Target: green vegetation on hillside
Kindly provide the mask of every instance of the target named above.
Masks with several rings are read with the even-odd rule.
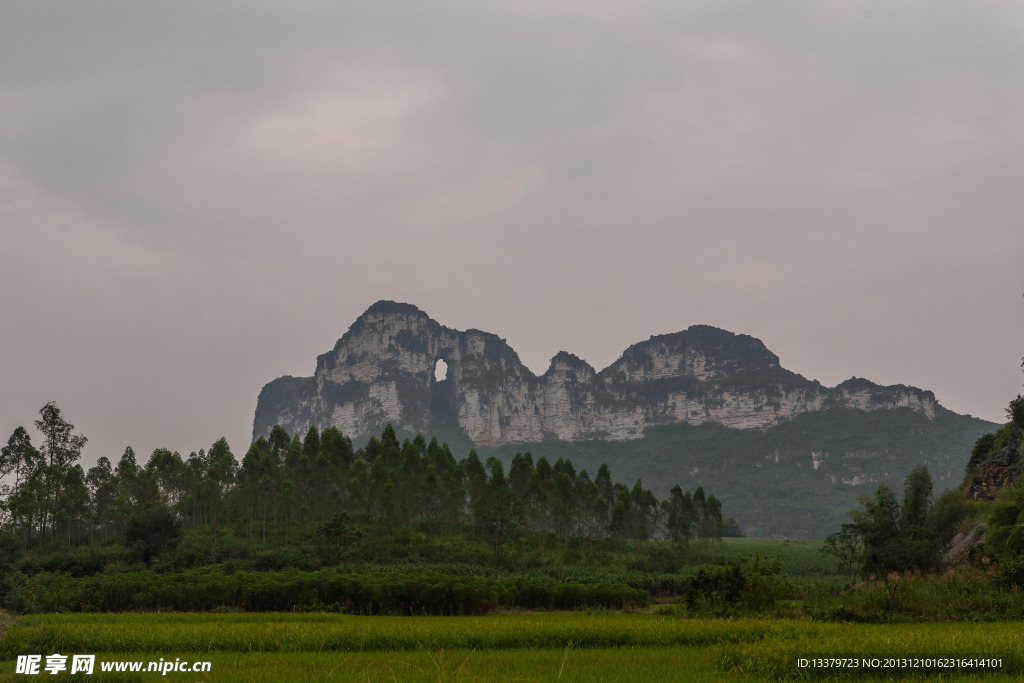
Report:
[[[916,465],[927,465],[939,491],[958,485],[974,441],[995,425],[982,420],[939,410],[934,420],[907,409],[864,411],[838,409],[809,413],[766,431],[732,429],[714,423],[695,426],[685,424],[667,425],[650,429],[645,438],[633,441],[546,442],[528,445],[535,456],[570,459],[579,467],[592,469],[604,462],[627,481],[642,477],[657,495],[665,495],[673,482],[692,489],[699,485],[713,491],[747,535],[799,538],[824,538],[846,521],[846,512],[857,504],[858,497],[883,483],[895,488]],[[507,445],[492,452],[508,463],[517,449]]]
[[[980,436],[972,449],[966,475],[959,488],[945,492],[935,501],[927,467],[916,467],[906,478],[901,502],[891,488],[882,484],[873,495],[861,497],[861,509],[850,512],[851,521],[827,539],[823,550],[841,562],[851,574],[867,579],[845,592],[817,602],[819,613],[839,619],[867,620],[1021,618],[1024,614],[1024,481],[1020,476],[1024,453],[1024,400],[1019,395],[1006,410],[1009,422],[996,432]]]

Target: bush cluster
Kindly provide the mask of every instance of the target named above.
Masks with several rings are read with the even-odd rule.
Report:
[[[1024,576],[1019,563],[993,577],[971,568],[950,569],[945,575],[891,575],[883,579],[859,583],[841,593],[813,596],[804,605],[810,615],[821,620],[879,623],[890,622],[920,622],[1020,620],[1024,614],[1024,595],[1017,583]]]
[[[709,570],[701,569],[691,579],[685,594],[686,609],[692,613],[730,614],[745,611],[763,611],[773,608],[777,602],[791,592],[792,588],[785,576],[779,558],[766,559],[757,557],[747,565],[728,565]]]
[[[162,574],[144,571],[113,575],[99,574],[85,578],[56,573],[42,573],[30,576],[17,574],[0,583],[0,603],[15,612],[148,611],[172,611],[195,612],[233,610],[254,612],[324,610],[365,615],[482,615],[499,608],[553,609],[612,608],[649,604],[647,592],[620,584],[583,584],[431,574],[354,575],[328,571],[306,572],[299,571],[231,573],[215,571]]]

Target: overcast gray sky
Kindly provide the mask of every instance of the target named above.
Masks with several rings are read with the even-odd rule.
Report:
[[[280,374],[307,375],[358,315],[378,298],[410,302],[450,327],[483,329],[504,336],[538,375],[562,348],[603,369],[633,342],[702,322],[759,337],[792,370],[831,386],[853,375],[932,389],[945,407],[997,421],[1020,388],[1024,335],[1024,4],[1010,2],[844,0],[815,2],[397,1],[48,2],[0,0],[0,425],[4,439],[52,399],[90,440],[83,460],[117,456],[130,443],[144,460],[156,446],[189,453],[225,435],[239,456],[246,450],[259,388]]]

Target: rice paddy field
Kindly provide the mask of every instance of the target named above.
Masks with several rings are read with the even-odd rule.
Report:
[[[551,612],[472,617],[365,617],[320,613],[138,614],[48,614],[6,619],[0,643],[0,681],[56,680],[109,681],[507,681],[847,680],[1017,680],[1024,676],[1024,625],[1019,623],[843,624],[791,619],[692,619],[643,613],[601,612]],[[95,674],[27,676],[15,673],[17,654],[54,655],[96,654]],[[210,661],[209,673],[101,673],[103,662],[146,661]],[[842,658],[859,665],[852,669],[797,667],[798,659]],[[970,666],[912,668],[900,659],[934,658],[949,666],[956,657],[968,660]],[[999,666],[978,666],[979,661],[997,660]],[[863,667],[864,660],[877,659],[877,667]]]

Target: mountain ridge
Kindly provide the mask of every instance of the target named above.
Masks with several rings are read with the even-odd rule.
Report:
[[[594,439],[616,441],[640,439],[651,426],[678,423],[699,424],[713,422],[741,429],[766,429],[791,420],[799,414],[835,408],[866,410],[909,408],[932,420],[943,409],[930,391],[900,384],[885,387],[856,376],[831,388],[782,367],[778,357],[757,338],[698,323],[678,332],[655,335],[626,347],[619,358],[600,371],[567,350],[557,352],[542,375],[535,375],[502,337],[479,329],[456,330],[443,325],[412,304],[382,300],[374,303],[350,325],[331,351],[319,356],[313,377],[282,376],[264,386],[258,399],[253,431],[254,440],[279,423],[293,434],[334,425],[355,439],[378,432],[386,423],[410,432],[429,431],[434,406],[454,415],[458,427],[475,446],[492,447],[549,440],[574,441]],[[441,382],[433,376],[438,360],[447,365],[447,377]]]

